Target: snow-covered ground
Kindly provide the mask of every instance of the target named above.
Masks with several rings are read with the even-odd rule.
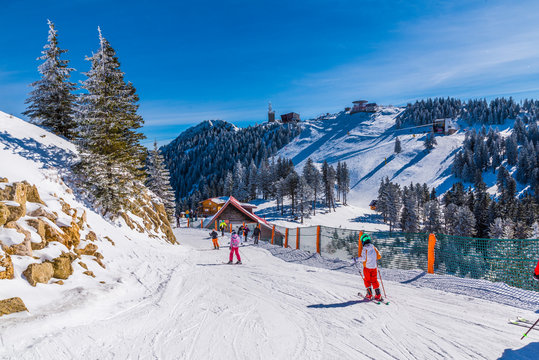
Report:
[[[537,315],[530,311],[498,303],[386,279],[384,285],[391,302],[388,306],[362,302],[355,294],[362,289],[360,278],[354,274],[307,266],[278,258],[262,247],[245,246],[240,249],[244,265],[226,265],[228,250],[224,239],[220,251],[211,250],[211,242],[205,231],[194,229],[176,229],[176,235],[182,246],[171,246],[161,242],[133,242],[133,251],[113,258],[118,286],[105,285],[99,290],[88,291],[81,287],[48,307],[3,317],[0,323],[0,357],[5,358],[30,359],[43,358],[67,359],[80,358],[201,359],[497,359],[536,359],[539,352],[539,331],[534,331],[523,341],[519,340],[524,328],[507,324],[507,319],[519,315],[532,319]]]

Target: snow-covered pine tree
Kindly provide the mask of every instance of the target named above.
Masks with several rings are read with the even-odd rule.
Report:
[[[336,175],[337,195],[337,201],[340,201],[341,197],[342,183],[342,165],[340,161],[339,160],[337,166],[336,171]]]
[[[335,197],[334,193],[335,185],[336,173],[334,168],[325,161],[323,162],[322,169],[322,181],[324,189],[324,193],[326,205],[329,209],[333,208],[335,211]]]
[[[313,189],[313,214],[316,215],[316,204],[320,190],[321,186],[321,175],[318,169],[314,165],[312,158],[308,158],[306,163],[303,169],[303,176],[307,182],[309,186]]]
[[[124,202],[138,191],[134,181],[144,180],[145,175],[144,166],[146,151],[140,142],[145,136],[137,131],[143,124],[143,118],[137,114],[139,98],[133,85],[124,81],[124,74],[120,69],[120,64],[114,50],[98,28],[100,44],[98,52],[86,59],[91,62],[91,70],[84,74],[88,77],[82,84],[82,89],[86,91],[79,96],[78,120],[79,124],[78,143],[81,149],[81,160],[76,169],[83,178],[82,185],[87,187],[104,214],[110,213],[116,215],[121,209]]]
[[[343,204],[347,206],[347,196],[350,190],[350,174],[346,162],[343,162],[341,170],[341,182],[342,190],[341,188],[343,199]]]
[[[233,178],[234,178],[232,194],[235,197],[240,201],[244,201],[248,200],[248,187],[246,183],[247,178],[246,171],[244,167],[238,160],[234,168],[234,173]]]
[[[442,232],[441,213],[439,203],[437,199],[428,201],[425,205],[425,214],[424,231],[428,233],[438,233]]]
[[[258,173],[256,165],[252,161],[249,167],[249,179],[248,188],[249,196],[250,200],[256,199],[257,197],[258,177]]]
[[[31,84],[33,89],[25,103],[29,105],[23,114],[28,116],[33,122],[48,128],[53,132],[69,139],[73,139],[77,125],[74,119],[74,111],[76,96],[72,93],[75,89],[75,84],[68,81],[70,74],[75,69],[68,67],[69,60],[61,60],[61,55],[67,52],[67,50],[59,48],[57,31],[54,24],[48,19],[49,32],[48,33],[48,43],[44,46],[43,55],[37,59],[45,61],[37,68],[41,75],[41,79]]]
[[[402,152],[402,148],[400,139],[397,137],[396,136],[395,141],[394,152],[397,153],[397,154]]]
[[[403,206],[400,220],[401,228],[404,232],[410,233],[414,233],[418,232],[419,228],[419,220],[418,211],[417,196],[413,190],[413,186],[414,185],[410,184],[410,188],[405,187],[403,188],[402,197]]]
[[[147,162],[147,168],[148,176],[146,182],[147,187],[162,200],[171,223],[174,223],[175,207],[175,196],[170,183],[170,174],[164,163],[164,159],[157,146],[157,142],[154,141],[154,147],[150,152]]]
[[[231,172],[230,171],[226,173],[224,184],[224,195],[227,196],[231,196],[233,195],[234,187],[234,178]]]
[[[493,239],[499,239],[503,238],[504,234],[504,223],[503,219],[498,217],[490,224],[489,229],[489,237]]]
[[[473,214],[471,210],[466,206],[461,206],[460,208],[459,206],[455,215],[455,224],[453,234],[457,236],[462,236],[469,237],[473,236],[474,231],[475,227],[475,219]]]
[[[290,196],[291,202],[291,208],[292,214],[295,214],[298,186],[300,179],[299,175],[297,174],[295,170],[292,170],[284,180],[286,194]]]
[[[430,152],[434,147],[437,143],[437,142],[435,138],[434,133],[427,133],[424,141],[424,145],[426,150]]]
[[[309,185],[305,177],[301,176],[299,179],[297,187],[297,193],[298,211],[300,215],[302,225],[304,220],[304,216],[310,212],[310,206],[311,202],[314,195],[314,191]]]

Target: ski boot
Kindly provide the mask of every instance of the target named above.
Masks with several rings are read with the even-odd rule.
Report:
[[[231,261],[227,262],[227,264],[233,264],[233,261],[229,260]]]
[[[241,261],[238,261],[234,264],[238,265],[236,264],[242,264],[242,262]]]
[[[380,289],[379,288],[375,289],[376,296],[375,294],[374,300],[379,301],[383,301],[383,298],[381,296]]]
[[[368,300],[372,300],[373,297],[371,288],[369,288],[371,287],[367,288],[367,294],[365,295],[365,299]]]

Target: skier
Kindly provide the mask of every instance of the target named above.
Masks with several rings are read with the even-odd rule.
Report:
[[[240,255],[239,254],[239,247],[241,239],[240,238],[235,231],[232,231],[229,249],[230,249],[230,253],[228,265],[233,263],[233,256],[235,252],[237,260],[236,264],[242,264]]]
[[[254,244],[258,244],[260,233],[260,229],[258,225],[253,231],[253,236]]]
[[[210,237],[211,236],[214,248],[215,249],[219,250],[218,237],[218,233],[214,230],[210,233]]]
[[[244,238],[244,242],[247,243],[248,233],[249,235],[250,229],[246,226],[245,225],[243,232]]]
[[[533,276],[535,280],[539,281],[539,260],[538,262],[535,269]]]
[[[221,230],[221,234],[223,234],[220,236],[224,236],[224,232],[227,226],[226,222],[223,220],[222,220],[219,225],[219,229]]]
[[[381,257],[381,256],[378,250],[371,242],[371,237],[367,234],[363,234],[361,237],[363,247],[361,255],[358,259],[359,262],[363,262],[364,266],[363,272],[364,278],[364,282],[367,292],[365,299],[372,300],[372,294],[371,285],[374,290],[376,295],[375,295],[374,299],[378,301],[382,301],[379,285],[377,277],[377,262]]]

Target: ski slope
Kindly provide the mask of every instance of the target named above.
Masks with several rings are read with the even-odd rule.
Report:
[[[239,248],[244,265],[226,265],[228,250],[225,240],[221,240],[222,250],[214,251],[206,231],[191,229],[176,229],[176,235],[182,246],[169,246],[162,242],[134,242],[134,250],[111,260],[117,273],[117,286],[104,287],[100,293],[87,293],[80,287],[81,294],[67,296],[56,304],[25,314],[15,314],[2,318],[0,325],[0,358],[34,359],[38,358],[71,359],[75,358],[156,359],[441,359],[536,359],[539,352],[539,332],[535,331],[524,341],[519,340],[524,329],[507,323],[507,318],[520,315],[533,320],[537,315],[530,311],[475,298],[386,280],[384,285],[392,303],[388,306],[362,302],[355,294],[363,288],[357,275],[302,265],[280,259],[261,247],[247,246]]]
[[[395,128],[395,119],[404,109],[396,107],[381,107],[379,111],[373,114],[367,113],[356,113],[351,115],[344,112],[323,119],[311,120],[302,123],[303,129],[301,134],[279,151],[277,155],[290,158],[300,171],[309,157],[316,163],[320,164],[325,160],[335,167],[338,161],[346,162],[350,171],[350,192],[347,203],[367,209],[371,200],[376,198],[381,180],[387,176],[391,181],[406,185],[419,182],[435,188],[439,194],[447,191],[456,180],[449,171],[455,154],[461,146],[464,139],[464,132],[458,132],[452,135],[435,137],[438,143],[430,153],[424,149],[424,139],[429,128],[424,126],[399,129]],[[393,153],[396,136],[400,139],[403,151],[399,154]]]

